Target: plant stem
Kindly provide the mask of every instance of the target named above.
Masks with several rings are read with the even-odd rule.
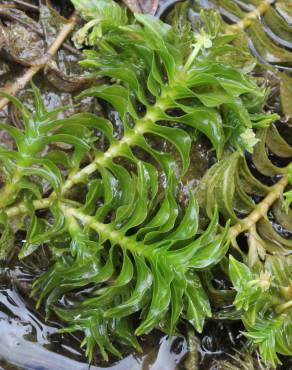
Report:
[[[202,44],[198,42],[199,43],[196,43],[192,52],[188,58],[184,66],[184,71],[187,71],[192,65],[194,61],[194,60],[200,51],[203,45]]]
[[[257,204],[255,208],[248,216],[241,220],[231,227],[229,231],[228,236],[231,240],[235,239],[239,234],[249,229],[258,222],[261,218],[265,216],[273,203],[278,199],[283,192],[288,183],[288,176],[289,175],[285,174],[278,183],[273,186],[268,194],[261,202]]]
[[[193,329],[189,329],[187,333],[188,343],[188,355],[186,360],[184,363],[186,370],[198,370],[199,368],[200,361],[200,357],[198,349],[200,344],[199,340],[196,335]]]
[[[25,7],[27,7],[36,11],[38,11],[38,6],[34,5],[24,1],[20,0],[13,0],[13,2],[21,5]]]
[[[118,230],[113,229],[113,228],[110,224],[106,224],[98,221],[92,216],[87,215],[75,208],[69,207],[63,204],[61,207],[66,218],[67,215],[69,220],[72,216],[81,222],[82,224],[87,226],[94,230],[104,239],[110,241],[112,245],[118,244],[122,247],[137,253],[145,257],[149,257],[151,253],[151,249],[148,245],[148,248],[145,248],[144,243],[135,240],[128,236],[126,236]]]
[[[68,36],[75,26],[77,22],[77,18],[75,14],[73,14],[67,23],[63,27],[55,40],[49,48],[45,56],[39,60],[35,61],[35,65],[34,65],[27,70],[25,72],[22,76],[16,79],[13,83],[6,85],[3,89],[3,91],[12,95],[16,95],[17,92],[26,86],[26,85],[32,78],[36,74],[42,69],[51,61],[53,57],[62,45],[64,41]],[[9,101],[7,98],[4,97],[0,99],[0,109],[3,109],[7,105]]]
[[[284,303],[277,306],[276,305],[275,311],[279,314],[280,314],[291,308],[292,308],[292,300],[289,301]]]
[[[274,0],[266,0],[261,2],[259,6],[254,10],[250,12],[242,19],[238,22],[232,25],[228,25],[225,30],[226,34],[233,34],[237,33],[242,30],[244,30],[249,27],[252,23],[253,20],[257,18],[262,16],[270,7],[273,2],[274,4]]]
[[[29,210],[25,202],[21,202],[15,206],[10,207],[5,210],[6,213],[8,217],[14,217],[28,212]],[[38,210],[39,209],[43,209],[48,208],[52,205],[53,201],[56,198],[50,197],[38,200],[34,200],[33,203],[34,209]]]
[[[62,188],[62,194],[63,196],[76,184],[80,183],[88,176],[97,171],[99,166],[103,166],[110,160],[121,155],[122,150],[125,143],[130,146],[134,144],[137,138],[141,137],[146,130],[148,124],[156,121],[158,112],[165,107],[163,105],[163,98],[157,99],[156,104],[148,109],[144,117],[136,121],[136,125],[132,130],[125,134],[121,140],[112,143],[106,152],[99,156],[91,163],[79,171],[70,175]],[[57,196],[54,191],[48,198],[34,201],[33,204],[35,209],[40,209],[50,207],[54,200],[55,200]],[[22,203],[6,210],[7,215],[14,216],[20,213],[25,213],[27,210],[26,204]]]

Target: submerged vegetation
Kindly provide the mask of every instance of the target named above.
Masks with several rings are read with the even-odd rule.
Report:
[[[120,344],[141,350],[139,338],[157,328],[171,336],[180,332],[182,323],[186,323],[201,334],[206,319],[241,320],[249,347],[259,353],[264,363],[274,368],[281,363],[280,356],[292,356],[292,301],[291,218],[292,148],[282,137],[277,122],[281,116],[264,108],[270,92],[264,85],[263,66],[256,66],[246,47],[238,48],[238,36],[232,32],[235,28],[225,24],[217,13],[209,9],[201,11],[195,22],[188,21],[185,4],[176,8],[170,25],[150,15],[132,14],[113,0],[71,0],[76,9],[87,23],[75,33],[74,42],[78,48],[84,48],[81,66],[89,72],[88,81],[95,81],[76,98],[77,102],[86,97],[93,97],[116,112],[122,130],[118,133],[109,117],[87,113],[76,113],[67,118],[59,116],[68,106],[50,110],[45,106],[39,89],[32,83],[34,105],[32,111],[15,96],[0,92],[18,110],[22,128],[0,122],[0,128],[12,137],[15,145],[11,148],[0,143],[1,178],[0,199],[0,259],[5,262],[15,251],[14,241],[19,233],[26,233],[18,257],[22,260],[31,258],[42,245],[50,250],[50,267],[35,280],[30,294],[39,307],[43,304],[48,319],[53,312],[65,323],[62,332],[82,331],[84,335],[83,345],[91,362],[96,346],[104,359],[108,361],[108,353],[121,357]],[[191,170],[193,142],[207,140],[212,156],[212,164],[195,189],[189,182],[185,187],[184,202],[180,200],[180,188]],[[252,16],[243,17],[241,28],[249,27]],[[280,225],[282,233],[277,232],[270,221],[273,216]],[[216,285],[217,276],[223,277],[224,287]]]

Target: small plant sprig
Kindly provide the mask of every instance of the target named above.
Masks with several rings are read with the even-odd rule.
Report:
[[[265,185],[253,176],[245,159],[236,152],[221,160],[208,170],[201,182],[197,194],[201,206],[209,216],[216,207],[225,219],[230,219],[232,224],[227,236],[238,258],[238,252],[244,263],[240,262],[233,257],[229,256],[229,273],[233,286],[237,293],[234,302],[236,310],[228,314],[227,318],[236,319],[240,316],[246,329],[245,335],[249,340],[253,348],[258,348],[264,362],[275,368],[280,362],[278,354],[292,356],[291,297],[291,240],[280,235],[273,227],[269,219],[269,213],[272,211],[276,221],[281,223],[286,230],[291,230],[291,210],[284,201],[283,194],[289,182],[291,164],[284,167],[278,167],[272,163],[267,154],[268,149],[280,156],[289,158],[292,152],[291,146],[278,134],[277,127],[273,125],[257,134],[261,140],[255,146],[253,156],[253,162],[257,170],[268,176],[281,175],[281,179],[270,186]],[[244,253],[237,244],[236,237],[243,233],[247,235],[248,253]],[[256,203],[253,198],[261,199]],[[218,290],[217,295],[224,296]]]
[[[292,315],[291,311],[292,303],[292,282],[291,267],[292,261],[291,256],[274,256],[267,258],[262,271],[248,268],[245,264],[241,263],[230,257],[230,276],[237,293],[234,304],[238,310],[242,310],[242,319],[247,331],[245,335],[250,340],[253,345],[258,347],[261,355],[264,361],[270,363],[274,367],[281,363],[277,355],[280,354],[288,356],[292,355]]]
[[[13,137],[18,150],[9,150],[1,145],[0,150],[0,157],[3,165],[2,170],[5,175],[5,184],[0,191],[0,208],[4,208],[11,204],[19,197],[19,193],[25,189],[32,193],[35,197],[40,199],[43,196],[41,187],[31,179],[31,176],[37,176],[43,179],[49,183],[56,193],[61,193],[62,176],[57,164],[61,157],[52,153],[45,154],[45,147],[53,143],[59,142],[74,146],[71,167],[78,167],[85,152],[89,149],[90,141],[90,133],[85,126],[77,123],[69,129],[67,121],[55,119],[60,109],[49,112],[45,108],[38,89],[32,84],[35,100],[35,113],[33,114],[16,98],[5,93],[1,92],[1,94],[11,101],[19,111],[21,115],[24,127],[24,131],[5,123],[0,123],[0,127]]]

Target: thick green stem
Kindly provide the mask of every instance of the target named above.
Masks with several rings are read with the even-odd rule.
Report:
[[[187,71],[192,65],[195,59],[199,53],[203,45],[201,43],[196,43],[192,52],[188,58],[186,62],[184,67],[184,71]]]
[[[284,303],[277,306],[276,305],[275,311],[279,314],[280,314],[292,308],[292,300],[289,301]]]
[[[261,218],[265,216],[269,210],[271,206],[280,196],[284,191],[288,183],[288,176],[289,175],[285,174],[278,183],[273,186],[268,194],[260,203],[256,205],[255,209],[245,218],[241,220],[230,228],[228,236],[232,241],[241,233],[249,229],[258,222]]]
[[[79,210],[71,207],[67,207],[66,205],[62,205],[61,207],[64,213],[65,217],[70,220],[70,217],[73,217],[79,221],[84,225],[89,227],[97,232],[103,239],[108,240],[114,245],[118,244],[123,248],[130,250],[132,252],[142,255],[147,258],[151,255],[151,246],[145,247],[143,242],[139,242],[134,240],[130,237],[126,236],[118,230],[113,229],[111,225],[100,222],[96,220],[93,216],[89,216],[85,214]]]
[[[187,370],[199,370],[200,358],[199,350],[200,342],[193,329],[189,329],[187,334],[188,338],[188,350],[189,350],[187,358],[184,364],[186,369]]]

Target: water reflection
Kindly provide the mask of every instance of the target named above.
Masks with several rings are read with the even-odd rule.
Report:
[[[11,370],[21,369],[30,370],[99,370],[103,369],[114,370],[175,370],[188,350],[185,341],[174,338],[171,342],[165,337],[161,338],[159,343],[152,347],[148,344],[145,344],[145,353],[139,357],[132,354],[127,356],[122,360],[111,366],[107,367],[88,366],[83,354],[79,348],[79,340],[75,337],[65,338],[59,334],[57,334],[58,324],[52,323],[45,323],[43,318],[38,316],[22,297],[13,282],[9,288],[3,284],[0,292],[0,369]],[[6,281],[9,277],[6,270],[5,274],[0,274],[0,277],[4,277]],[[16,273],[13,269],[9,274],[12,282],[13,281],[12,275]]]

